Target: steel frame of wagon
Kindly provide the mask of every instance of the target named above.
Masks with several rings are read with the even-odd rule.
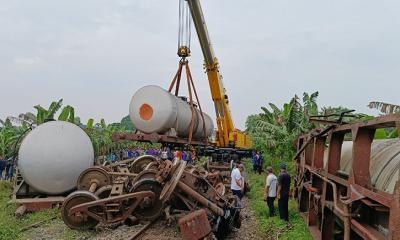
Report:
[[[378,190],[372,186],[369,169],[370,165],[371,146],[376,129],[394,127],[400,134],[400,113],[383,116],[368,121],[351,124],[342,124],[328,123],[329,127],[324,130],[316,129],[309,133],[300,137],[297,142],[298,152],[294,158],[296,167],[295,186],[295,194],[298,204],[298,208],[315,239],[392,239],[396,240],[400,239],[400,181],[397,180],[393,194]],[[340,164],[342,145],[346,134],[351,136],[353,141],[351,170],[348,175],[340,172]],[[324,156],[326,144],[328,147],[327,156]],[[324,157],[327,157],[327,161],[324,165]]]

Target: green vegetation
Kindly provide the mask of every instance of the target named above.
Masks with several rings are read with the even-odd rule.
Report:
[[[265,201],[263,200],[266,174],[257,175],[251,171],[252,167],[249,161],[246,164],[247,174],[247,178],[251,186],[251,190],[248,194],[251,207],[254,212],[259,224],[257,230],[261,236],[267,239],[285,239],[289,240],[296,239],[307,240],[312,238],[307,227],[299,213],[297,212],[295,200],[290,200],[289,205],[289,224],[279,219],[279,216],[277,216],[270,218],[268,214],[268,210]],[[277,208],[277,201],[274,202]]]
[[[16,205],[10,202],[10,196],[12,192],[12,186],[10,182],[0,180],[0,240],[33,239],[29,236],[33,235],[35,236],[42,235],[44,239],[45,237],[55,239],[75,239],[79,236],[86,237],[93,233],[86,231],[87,232],[74,231],[65,226],[61,218],[59,209],[50,209],[42,211],[24,215],[21,219],[17,219],[14,215],[16,209]],[[29,227],[41,221],[45,221],[40,226],[40,233],[37,233],[38,229]]]
[[[5,156],[3,157],[8,158],[14,155],[15,155],[18,150],[18,146],[17,143],[18,141],[29,129],[26,124],[25,124],[20,127],[16,127],[12,125],[11,121],[8,119],[4,121],[0,120],[0,157]]]
[[[313,124],[308,121],[309,117],[318,114],[318,108],[317,103],[318,91],[311,94],[304,93],[302,102],[301,104],[296,94],[289,103],[285,103],[281,109],[273,103],[269,103],[270,110],[268,107],[261,107],[262,113],[249,116],[246,122],[246,129],[253,139],[256,149],[261,150],[272,156],[282,159],[290,159],[294,152],[294,141],[299,135],[315,127],[315,124]]]
[[[311,94],[304,93],[301,102],[297,94],[292,98],[289,103],[285,103],[281,108],[270,102],[267,107],[261,107],[261,113],[251,115],[247,118],[246,125],[246,129],[252,138],[256,149],[264,152],[264,168],[269,165],[273,167],[277,174],[280,162],[287,162],[288,171],[292,176],[295,174],[292,159],[296,151],[295,144],[297,137],[315,128],[322,128],[327,127],[321,124],[309,122],[310,117],[318,115],[334,115],[327,118],[329,120],[334,120],[339,119],[337,115],[350,109],[342,106],[336,107],[331,106],[319,108],[317,103],[318,91]],[[311,239],[309,232],[301,217],[297,211],[295,201],[291,200],[289,203],[290,221],[289,225],[275,217],[269,219],[266,204],[263,200],[264,193],[263,190],[265,182],[265,175],[255,175],[249,171],[248,176],[251,187],[251,191],[249,195],[251,206],[255,212],[259,222],[259,232],[264,236],[268,238],[275,239],[279,236],[279,239]],[[400,106],[377,102],[371,102],[369,107],[377,109],[386,114],[399,112]],[[398,136],[396,128],[387,128],[385,129],[378,129],[375,134],[375,139],[381,139],[394,138]],[[351,123],[357,121],[364,121],[372,119],[374,117],[359,113],[351,117],[344,117],[342,122]],[[249,162],[246,169],[253,169]]]
[[[350,110],[349,108],[340,106],[338,107],[318,107],[317,100],[319,95],[317,91],[311,94],[303,93],[303,98],[301,99],[296,95],[287,103],[285,103],[281,108],[270,102],[267,107],[261,107],[261,113],[248,116],[246,123],[246,129],[252,138],[256,149],[263,151],[266,155],[278,160],[278,161],[291,160],[295,152],[295,143],[297,138],[302,134],[306,133],[315,128],[322,128],[327,127],[321,124],[310,122],[309,118],[318,115],[334,115],[326,118],[328,120],[337,120],[340,113]],[[369,106],[380,110],[385,113],[393,113],[399,110],[399,106],[376,102],[372,102]],[[375,138],[380,139],[393,138],[398,136],[395,128],[388,128],[386,129],[381,129],[376,132]],[[353,113],[353,117],[344,117],[342,122],[350,123],[358,121],[364,121],[372,119],[374,117],[361,113]]]

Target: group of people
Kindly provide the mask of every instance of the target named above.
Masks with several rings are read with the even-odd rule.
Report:
[[[176,157],[180,160],[186,161],[189,163],[193,163],[197,157],[195,151],[172,150],[167,147],[161,149],[155,148],[145,149],[141,148],[129,149],[124,149],[112,152],[106,155],[106,160],[112,162],[117,162],[121,160],[129,159],[137,157],[144,155],[148,155],[157,156],[165,160],[174,160]]]
[[[278,199],[278,207],[280,219],[285,221],[289,221],[288,203],[290,194],[290,189],[291,179],[290,175],[286,172],[286,164],[282,163],[279,165],[280,171],[278,177],[274,174],[272,166],[267,167],[265,171],[267,175],[266,177],[264,199],[267,202],[267,206],[269,210],[269,216],[271,217],[275,216],[275,207],[274,205],[275,199]],[[234,168],[231,173],[231,192],[235,195],[240,199],[243,197],[245,189],[244,169],[244,165],[239,161],[237,161]],[[254,155],[253,162],[253,169],[254,173],[262,173],[262,155],[259,151]]]
[[[12,158],[8,159],[6,159],[2,156],[0,156],[0,180],[12,180],[14,174],[14,170],[15,166],[14,161]]]
[[[173,161],[171,160],[177,159],[185,161],[191,164],[195,161],[196,157],[196,153],[194,150],[190,151],[175,150],[175,151],[167,147],[165,147],[161,152],[161,156],[160,154],[161,159],[168,160]]]
[[[112,162],[116,162],[122,160],[129,159],[143,155],[152,155],[156,156],[160,154],[160,150],[158,149],[150,149],[136,148],[134,149],[121,149],[116,151],[110,152],[106,155],[106,160]]]
[[[280,172],[277,178],[273,172],[273,168],[271,166],[267,167],[266,171],[267,175],[266,179],[264,199],[267,203],[269,210],[269,217],[275,216],[275,209],[274,205],[275,199],[278,199],[278,203],[279,215],[281,219],[287,221],[289,220],[288,205],[290,190],[291,177],[286,170],[286,164],[282,163],[280,165]]]

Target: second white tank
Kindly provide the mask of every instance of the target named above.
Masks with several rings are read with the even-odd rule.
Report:
[[[129,110],[130,118],[137,129],[144,133],[148,134],[153,133],[164,134],[173,128],[179,137],[187,138],[189,135],[190,126],[192,115],[191,108],[189,103],[173,95],[159,86],[149,85],[140,89],[134,94],[130,103]],[[199,139],[204,136],[203,127],[203,122],[200,112],[196,107],[196,116],[193,131],[193,139]],[[205,122],[206,134],[206,138],[212,135],[214,128],[212,119],[207,114],[203,113]]]

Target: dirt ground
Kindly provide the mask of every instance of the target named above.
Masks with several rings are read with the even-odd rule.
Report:
[[[257,221],[254,215],[249,206],[248,198],[243,198],[242,203],[245,209],[242,209],[242,218],[243,216],[242,224],[240,229],[236,229],[226,238],[228,239],[255,240],[262,239],[256,232]],[[143,240],[176,240],[181,239],[181,235],[178,227],[175,223],[170,226],[166,225],[165,221],[160,220],[149,228],[146,232],[141,235],[138,239]],[[141,225],[130,227],[123,225],[114,230],[106,229],[101,232],[95,236],[86,239],[91,240],[98,240],[115,239],[113,240],[126,239],[130,235],[132,235],[143,226]]]
[[[63,223],[58,218],[41,226],[30,230],[26,232],[24,239],[38,240],[63,239],[94,240],[126,240],[144,226],[141,224],[133,226],[121,225],[115,228],[109,228],[102,226],[97,227],[96,231],[75,232],[72,234],[65,234],[66,231],[69,231]],[[226,238],[228,239],[255,240],[262,239],[256,232],[257,221],[249,206],[248,198],[243,198],[242,203],[245,209],[242,209],[242,218],[243,216],[242,224],[240,229],[236,229]],[[160,220],[155,223],[137,239],[144,240],[177,240],[182,238],[178,227],[176,224],[171,224],[171,226],[167,226],[164,220]]]

